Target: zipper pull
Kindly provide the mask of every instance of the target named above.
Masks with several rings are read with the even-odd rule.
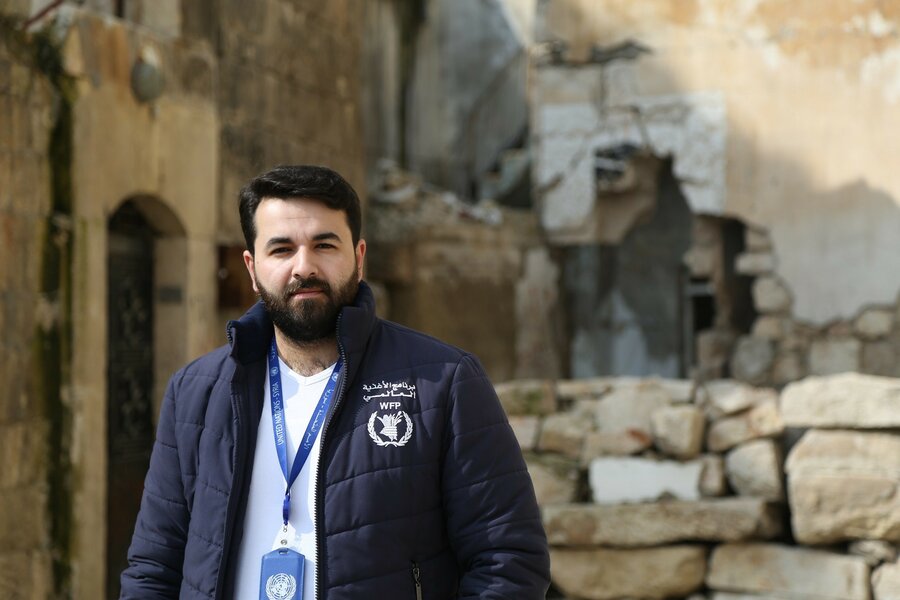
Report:
[[[419,566],[414,561],[412,571],[415,584],[416,592],[416,600],[423,600]]]

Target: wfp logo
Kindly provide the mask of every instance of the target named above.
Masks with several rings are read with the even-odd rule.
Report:
[[[284,573],[277,573],[268,578],[265,589],[268,600],[293,600],[297,589],[295,576]]]
[[[413,428],[412,420],[405,411],[390,412],[381,416],[376,410],[369,418],[367,431],[374,443],[381,447],[393,446],[400,447],[406,445],[412,436]],[[382,409],[389,405],[400,404],[383,402]],[[380,423],[380,431],[376,430]]]

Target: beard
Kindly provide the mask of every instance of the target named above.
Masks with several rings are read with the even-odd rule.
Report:
[[[294,280],[280,295],[267,289],[256,279],[260,297],[268,311],[274,325],[285,335],[297,344],[310,344],[335,337],[337,318],[343,306],[351,304],[355,298],[359,287],[355,268],[349,277],[334,288],[326,281],[313,277]],[[291,295],[305,289],[320,289],[323,296],[292,302]]]

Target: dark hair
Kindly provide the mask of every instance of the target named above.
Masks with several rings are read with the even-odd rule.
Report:
[[[354,248],[360,239],[361,221],[361,211],[358,197],[354,189],[340,174],[326,167],[307,165],[280,165],[252,179],[239,193],[239,211],[242,231],[249,251],[253,255],[256,235],[255,213],[261,201],[266,198],[273,198],[287,200],[294,198],[305,198],[320,201],[329,208],[344,211],[351,232]]]

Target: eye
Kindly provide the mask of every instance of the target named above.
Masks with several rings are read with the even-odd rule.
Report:
[[[333,249],[337,247],[333,245],[333,244],[325,242],[324,242],[317,244],[317,248],[322,249]]]
[[[286,254],[290,252],[290,248],[282,246],[283,247],[277,247],[273,248],[270,252],[271,255],[282,255]]]

